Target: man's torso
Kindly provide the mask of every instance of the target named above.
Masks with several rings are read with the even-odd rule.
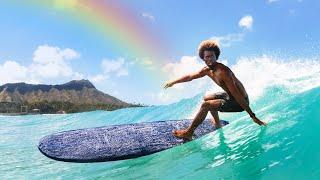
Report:
[[[231,76],[232,81],[233,80],[236,87],[242,95],[246,98],[248,98],[248,96],[243,85],[242,84],[235,76],[233,72],[226,66],[220,63],[216,63],[214,67],[215,67],[214,70],[209,70],[207,73],[208,76],[219,86],[226,92],[230,95],[233,96],[230,91],[226,85],[226,82],[223,80],[227,78],[222,77],[226,75]],[[228,73],[223,73],[226,72]]]

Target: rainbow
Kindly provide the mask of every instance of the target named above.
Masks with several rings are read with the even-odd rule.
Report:
[[[53,8],[62,12],[72,16],[79,22],[80,22],[94,31],[99,32],[106,41],[110,41],[114,44],[116,48],[124,50],[130,55],[130,58],[135,58],[144,62],[137,62],[144,70],[153,68],[158,69],[161,65],[164,59],[164,55],[170,53],[164,44],[160,37],[153,34],[151,32],[133,10],[120,3],[118,0],[32,0],[27,3],[23,2],[26,5],[47,8]],[[157,71],[159,76],[159,71]]]

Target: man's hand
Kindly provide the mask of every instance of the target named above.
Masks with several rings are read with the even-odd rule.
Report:
[[[252,120],[256,123],[261,126],[261,125],[265,126],[268,124],[260,120],[256,117],[254,117],[256,116],[252,117]]]
[[[171,82],[169,82],[165,84],[164,88],[166,89],[173,86],[175,84]]]

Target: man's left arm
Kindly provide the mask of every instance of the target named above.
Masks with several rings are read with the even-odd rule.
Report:
[[[234,80],[229,72],[225,72],[223,77],[224,79],[225,84],[230,92],[231,94],[242,108],[248,113],[254,122],[260,125],[266,125],[266,123],[258,119],[252,111],[248,103],[245,99],[245,98],[239,90],[236,85]]]

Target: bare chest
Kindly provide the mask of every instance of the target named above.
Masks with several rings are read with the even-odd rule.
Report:
[[[218,86],[223,87],[224,87],[224,83],[221,76],[219,72],[215,72],[211,71],[208,73],[208,75]]]

